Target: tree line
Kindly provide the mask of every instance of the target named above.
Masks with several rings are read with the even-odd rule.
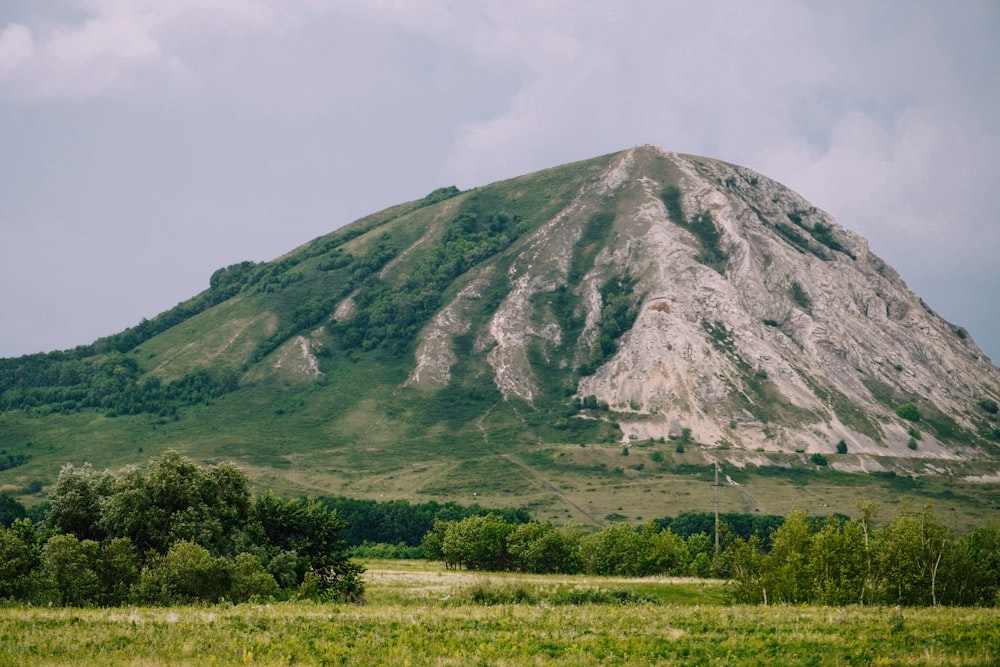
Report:
[[[755,524],[750,515],[728,515],[734,526],[720,516],[719,549],[715,548],[713,530],[704,525],[707,514],[685,516],[675,525],[687,535],[680,535],[669,527],[673,521],[651,521],[637,528],[626,522],[616,522],[588,535],[577,525],[556,526],[551,523],[513,524],[496,515],[472,516],[459,521],[438,521],[422,541],[426,558],[443,561],[447,567],[473,570],[632,576],[668,575],[724,578],[730,581],[731,601],[741,603],[786,603],[911,605],[971,605],[994,606],[1000,604],[1000,523],[995,522],[960,535],[945,526],[930,508],[902,513],[883,526],[877,526],[873,519],[878,509],[874,503],[861,503],[861,516],[853,520],[843,516],[809,517],[795,510],[788,518],[763,517]]]
[[[89,409],[103,410],[109,416],[149,413],[165,417],[176,415],[179,407],[207,402],[235,389],[239,380],[236,372],[229,370],[212,371],[200,368],[164,385],[155,375],[141,381],[141,371],[135,358],[115,351],[103,356],[79,359],[60,357],[61,353],[28,356],[13,360],[0,360],[0,412],[13,409],[66,413]]]
[[[363,595],[362,568],[351,560],[352,554],[419,557],[443,561],[451,569],[630,576],[669,575],[726,578],[733,603],[783,603],[995,606],[1000,603],[1000,523],[994,522],[962,534],[947,527],[930,508],[903,511],[884,525],[876,524],[877,504],[859,503],[859,516],[809,517],[797,510],[788,515],[721,514],[716,545],[714,514],[688,513],[654,520],[637,527],[621,520],[589,533],[578,525],[534,521],[524,509],[494,511],[452,503],[360,500],[347,498],[291,499],[253,492],[245,474],[232,463],[203,467],[171,450],[144,466],[99,472],[89,465],[64,467],[46,505],[28,512],[15,500],[0,493],[0,600],[43,605],[171,604],[204,601],[302,597],[359,601]]]
[[[541,523],[513,524],[496,515],[469,517],[460,521],[437,521],[432,531],[424,537],[423,546],[426,558],[443,561],[447,567],[472,570],[631,576],[670,575],[709,577],[715,574],[713,559],[714,541],[704,532],[695,533],[685,538],[651,521],[638,528],[624,521],[613,523],[598,531],[587,533],[577,524],[557,526],[549,522]]]
[[[831,518],[819,526],[810,524],[801,512],[793,512],[773,535],[769,550],[754,539],[733,541],[726,553],[728,573],[733,582],[733,596],[736,601],[754,603],[876,604],[921,606],[954,605],[1000,605],[1000,523],[994,522],[960,535],[942,523],[930,507],[902,513],[885,525],[877,526],[873,519],[878,507],[873,503],[860,503],[860,517],[846,521]]]
[[[512,524],[522,524],[532,522],[532,517],[526,510],[518,508],[488,509],[477,504],[463,505],[453,502],[440,503],[436,501],[413,503],[400,499],[380,501],[339,497],[319,497],[318,501],[336,513],[347,524],[341,532],[341,537],[349,547],[380,545],[400,547],[399,552],[424,556],[421,547],[424,536],[433,529],[436,521],[458,521],[473,516],[484,516],[491,513]],[[393,553],[383,548],[383,553]]]
[[[63,467],[51,496],[49,512],[39,524],[20,516],[0,531],[0,599],[38,605],[109,606],[128,604],[168,604],[296,597],[358,601],[363,596],[362,568],[352,561],[340,533],[346,524],[335,512],[316,500],[281,498],[269,492],[255,496],[244,473],[232,463],[203,467],[171,450],[143,467],[129,467],[117,473],[99,472],[88,465]],[[18,513],[6,503],[7,514]]]

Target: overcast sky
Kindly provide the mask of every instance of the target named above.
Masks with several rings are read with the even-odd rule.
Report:
[[[966,326],[990,358],[1000,362],[1000,7],[996,0],[796,1],[379,0],[0,0],[0,357],[72,347],[132,326],[207,288],[212,270],[243,260],[268,260],[366,214],[452,184],[463,189],[644,143],[743,164],[784,183],[868,240],[922,298],[948,320]]]

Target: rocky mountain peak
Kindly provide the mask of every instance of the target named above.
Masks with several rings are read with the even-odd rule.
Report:
[[[592,396],[611,408],[626,440],[677,436],[687,428],[697,441],[751,451],[830,451],[831,443],[842,441],[853,451],[880,455],[949,458],[972,455],[931,433],[921,433],[919,453],[912,449],[914,424],[896,412],[908,404],[948,424],[942,430],[975,429],[976,402],[997,396],[1000,374],[963,330],[941,319],[907,288],[895,271],[870,251],[866,241],[784,186],[750,170],[714,160],[644,146],[617,154],[600,176],[583,185],[569,204],[521,240],[507,270],[511,287],[484,330],[477,332],[477,349],[487,350],[494,381],[504,397],[532,401],[540,391],[531,351],[540,346],[567,367],[585,366],[600,342],[608,302],[601,289],[611,282],[627,283],[634,318],[596,368],[586,368],[575,392],[578,397]],[[448,383],[455,354],[447,341],[472,327],[466,313],[490,274],[483,269],[442,309],[422,332],[410,384],[427,388]],[[571,293],[575,317],[583,323],[577,336],[571,338],[553,300]],[[586,268],[580,264],[581,250],[592,255]]]

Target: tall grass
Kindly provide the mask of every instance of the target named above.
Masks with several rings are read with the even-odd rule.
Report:
[[[531,576],[485,580],[412,563],[391,566],[368,563],[370,602],[361,606],[292,602],[275,604],[198,606],[157,609],[0,609],[0,665],[189,665],[222,664],[458,665],[473,664],[536,665],[772,664],[793,665],[893,664],[920,665],[996,665],[1000,640],[1000,611],[980,609],[925,609],[728,606],[715,601],[696,604],[661,601],[650,591],[684,586],[684,582]]]

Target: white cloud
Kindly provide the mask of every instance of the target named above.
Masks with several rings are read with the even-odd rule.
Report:
[[[44,77],[43,90],[55,94],[80,93],[86,94],[103,90],[114,85],[135,70],[157,61],[162,57],[160,44],[150,31],[155,21],[146,15],[126,18],[93,19],[73,28],[62,27],[54,30],[44,44],[39,68]]]
[[[867,235],[884,249],[902,245],[933,251],[938,258],[947,258],[956,263],[987,255],[989,245],[1000,241],[1000,229],[983,211],[1000,204],[1000,199],[991,185],[991,145],[996,146],[996,139],[982,136],[977,128],[968,128],[952,119],[924,109],[909,109],[887,124],[860,112],[849,113],[834,125],[825,149],[800,139],[759,153],[752,162],[759,170],[784,182],[836,216],[846,226]],[[980,243],[968,243],[971,238],[980,238]]]
[[[62,22],[50,16],[38,15],[35,27],[11,23],[0,34],[0,72],[7,71],[10,92],[21,96],[51,98],[90,96],[121,87],[141,75],[189,74],[182,54],[192,40],[242,35],[248,31],[279,31],[299,18],[296,3],[287,4],[273,0],[78,0],[75,8],[80,18]]]
[[[273,211],[307,209],[288,193],[306,193],[316,174],[351,174],[352,190],[335,191],[343,176],[320,188],[332,199],[382,202],[387,181],[403,193],[432,181],[470,186],[646,142],[741,163],[782,181],[872,240],[874,249],[896,266],[899,257],[934,257],[917,270],[959,273],[999,244],[1000,189],[992,183],[1000,150],[999,10],[987,0],[946,7],[928,0],[822,3],[792,0],[665,2],[658,0],[545,0],[61,0],[57,3],[23,2],[17,17],[0,19],[0,98],[26,97],[55,111],[29,118],[32,107],[10,108],[58,154],[108,155],[121,118],[152,130],[145,155],[156,155],[170,179],[189,170],[173,161],[197,155],[227,175],[252,162],[261,174],[288,168],[289,180],[246,182]],[[124,144],[108,169],[141,161]],[[62,184],[39,195],[40,201],[65,197]],[[205,204],[180,201],[169,205],[189,214]],[[232,155],[248,146],[262,147],[241,162]],[[73,116],[73,127],[45,125]],[[81,181],[69,171],[60,184]],[[113,102],[87,103],[108,93]]]
[[[30,29],[25,26],[17,24],[10,24],[0,32],[0,73],[15,69],[26,60],[30,59],[35,50],[34,40]]]

